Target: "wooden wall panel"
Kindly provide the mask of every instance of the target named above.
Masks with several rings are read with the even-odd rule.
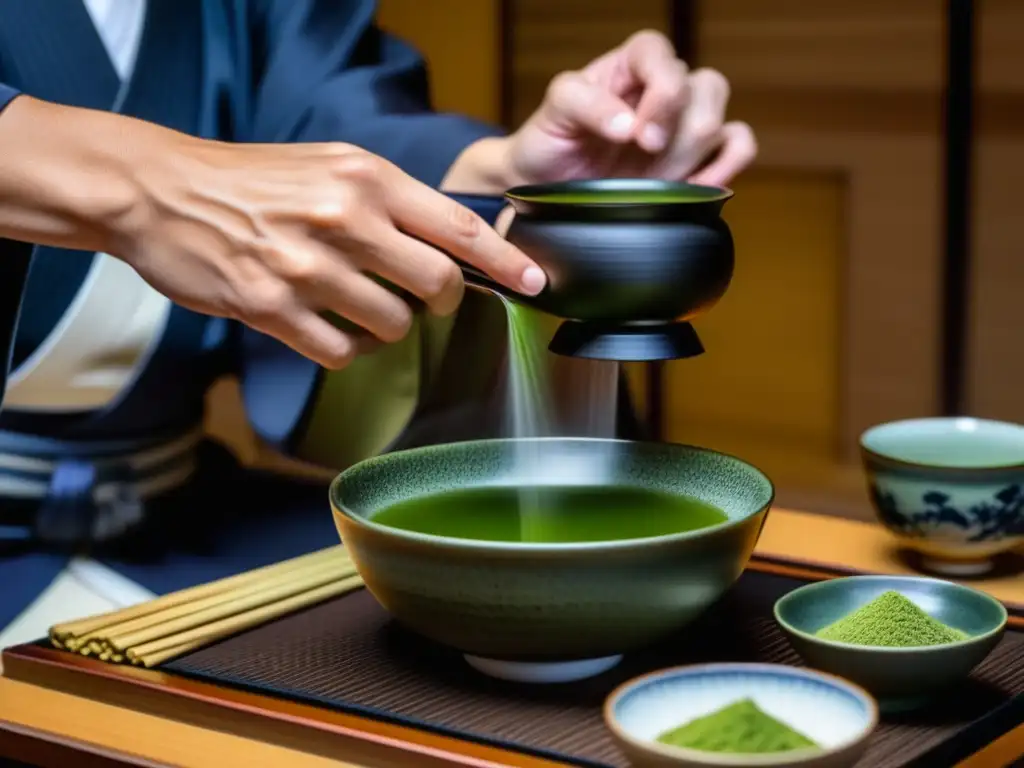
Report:
[[[779,344],[774,369],[780,380],[792,382],[793,393],[781,386],[750,392],[750,403],[727,410],[741,393],[730,382],[750,354],[750,340],[722,336],[708,355],[730,356],[731,364],[717,360],[697,391],[687,389],[685,366],[679,363],[672,372],[691,409],[672,429],[693,430],[703,417],[706,439],[729,440],[737,453],[766,457],[780,486],[780,498],[822,509],[860,516],[869,515],[856,461],[856,440],[862,429],[881,421],[937,411],[941,260],[940,140],[942,63],[942,5],[929,0],[847,2],[843,0],[802,1],[704,0],[699,3],[698,51],[701,65],[715,66],[728,76],[734,89],[730,116],[748,120],[757,132],[761,149],[756,169],[739,181],[730,221],[743,235],[744,247],[770,259],[785,276],[816,258],[829,263],[771,292],[744,291],[742,306],[728,306],[729,318],[706,320],[736,329],[757,328],[761,319],[779,329],[815,325],[814,334],[803,328],[793,349]],[[820,280],[818,302],[810,303],[799,292],[810,288],[811,278]],[[738,197],[750,185],[752,209],[743,209]],[[823,233],[825,225],[842,234],[840,243]],[[836,201],[837,187],[822,180],[841,179],[841,202]],[[774,203],[782,206],[771,219],[764,214]],[[837,283],[834,292],[824,287],[833,274]],[[800,210],[800,194],[812,196]],[[707,426],[710,414],[717,414],[715,427]],[[778,414],[785,407],[789,427]]]
[[[512,27],[512,122],[514,126],[527,119],[541,102],[548,84],[553,76],[565,70],[579,69],[598,56],[620,44],[633,33],[645,29],[657,29],[667,33],[669,28],[669,2],[665,0],[510,0]]]
[[[938,67],[943,47],[941,4],[933,0],[857,0],[771,0],[703,0],[699,4],[699,51],[702,64],[728,63],[728,75],[743,90],[792,88],[803,94],[813,88],[836,91],[847,97],[849,91],[877,94],[938,90],[942,82],[942,70]]]
[[[846,238],[844,214],[848,180],[836,172],[754,170],[735,183],[736,196],[724,210],[736,241],[737,266],[733,283],[718,307],[695,323],[707,350],[702,357],[668,364],[669,386],[666,414],[669,435],[675,440],[698,443],[730,452],[741,452],[772,474],[786,471],[786,462],[776,461],[780,455],[803,452],[820,457],[834,457],[840,437],[840,357],[837,343],[841,332],[841,276]]]
[[[434,105],[440,111],[454,111],[494,123],[500,122],[501,100],[501,0],[379,0],[377,18],[380,26],[416,46],[426,59],[430,72]]]

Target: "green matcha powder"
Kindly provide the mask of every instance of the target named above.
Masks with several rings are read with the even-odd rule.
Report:
[[[863,606],[815,633],[818,638],[844,643],[867,646],[912,647],[938,645],[956,642],[966,639],[967,635],[961,631],[948,626],[932,617],[899,592],[890,590]]]
[[[740,700],[713,713],[693,720],[663,734],[657,738],[659,742],[672,746],[709,752],[754,754],[783,752],[806,748],[819,748],[815,742],[765,713],[750,698]]]

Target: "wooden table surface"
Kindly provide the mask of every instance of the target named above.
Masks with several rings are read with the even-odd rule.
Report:
[[[386,768],[382,766],[360,766],[207,728],[194,726],[0,677],[0,755],[47,766],[136,765],[181,766],[185,768],[284,767]],[[796,558],[878,572],[913,572],[895,553],[889,536],[878,525],[783,510],[772,510],[756,550],[762,555]],[[1024,751],[1024,729],[1017,729],[960,765],[966,768],[1004,767]],[[1024,578],[1011,576],[974,583],[1003,600],[1024,603]]]

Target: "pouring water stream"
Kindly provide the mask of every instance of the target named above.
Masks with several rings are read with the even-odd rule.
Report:
[[[547,338],[539,316],[535,311],[499,296],[505,307],[508,321],[508,380],[506,418],[506,433],[513,438],[534,438],[556,436],[558,432],[571,427],[577,436],[615,438],[619,373],[619,364],[613,361],[589,360],[573,360],[566,363],[575,367],[583,383],[577,394],[580,400],[573,418],[560,427],[558,418],[553,412],[554,394],[549,373]],[[595,462],[592,455],[585,464],[580,465],[567,456],[554,461],[529,442],[520,442],[515,447],[513,474],[519,479],[520,535],[523,542],[541,541],[545,515],[544,486],[599,485],[610,471],[614,448],[609,446],[607,454]]]

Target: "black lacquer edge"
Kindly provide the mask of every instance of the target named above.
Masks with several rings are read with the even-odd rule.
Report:
[[[693,326],[689,322],[627,323],[616,325],[593,322],[568,321],[562,323],[556,331],[549,345],[549,350],[556,354],[581,358],[622,362],[643,362],[687,359],[704,353],[704,347]]]
[[[584,179],[515,187],[506,191],[506,198],[519,214],[537,220],[572,223],[581,222],[608,224],[627,222],[636,223],[666,223],[714,221],[718,218],[724,205],[734,195],[731,189],[653,179],[629,178],[610,178],[606,179]],[[565,203],[550,199],[550,195],[601,193],[609,191],[627,194],[637,192],[674,193],[689,196],[685,199],[652,201],[603,199],[597,196],[591,201]]]

